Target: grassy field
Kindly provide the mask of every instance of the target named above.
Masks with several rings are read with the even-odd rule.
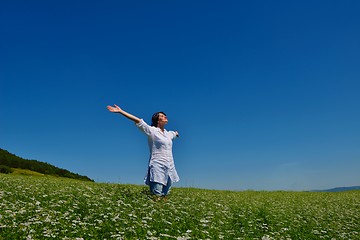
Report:
[[[174,188],[168,201],[154,202],[148,194],[146,186],[125,185],[85,182],[63,178],[0,174],[0,239],[137,239],[280,239],[360,239],[360,191],[354,191],[338,193],[302,192],[216,191],[181,188]]]
[[[40,173],[33,171],[25,169],[14,168],[10,168],[13,170],[13,174],[27,175],[32,176],[44,176],[45,174]]]

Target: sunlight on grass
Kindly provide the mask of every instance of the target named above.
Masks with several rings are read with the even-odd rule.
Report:
[[[14,168],[11,169],[13,170],[12,174],[30,175],[35,176],[44,176],[46,175],[38,172],[37,172],[26,169]]]

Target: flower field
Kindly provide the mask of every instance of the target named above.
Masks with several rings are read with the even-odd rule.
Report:
[[[147,193],[147,188],[143,186],[97,183],[80,181],[62,178],[0,174],[0,239],[104,239],[246,239],[360,239],[360,191],[353,191],[337,193],[303,192],[276,192],[244,191],[240,192],[204,190],[187,188],[174,188],[168,200],[156,202]]]

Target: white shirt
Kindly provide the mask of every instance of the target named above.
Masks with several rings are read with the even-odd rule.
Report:
[[[139,123],[136,124],[137,127],[148,136],[148,141],[150,153],[149,163],[148,170],[147,174],[145,178],[145,183],[149,185],[149,181],[154,182],[160,183],[166,186],[169,176],[172,182],[179,182],[179,177],[175,168],[172,151],[172,140],[177,137],[175,131],[168,131],[164,129],[164,133],[160,128],[149,126],[142,118]]]

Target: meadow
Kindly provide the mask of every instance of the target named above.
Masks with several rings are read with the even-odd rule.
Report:
[[[41,176],[26,176],[10,174],[0,174],[0,239],[72,239],[76,240],[89,239],[176,239],[180,240],[191,239],[259,239],[263,240],[276,239],[360,239],[360,191],[352,191],[336,193],[321,192],[251,191],[220,191],[189,188],[174,188],[166,201],[153,201],[145,186],[98,183],[61,178]]]

